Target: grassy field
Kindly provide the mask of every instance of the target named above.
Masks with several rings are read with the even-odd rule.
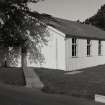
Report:
[[[92,99],[94,98],[94,94],[101,94],[105,95],[105,65],[101,65],[103,66],[98,66],[94,67],[81,70],[79,71],[83,71],[83,72],[76,74],[72,75],[68,74],[68,75],[64,73],[68,73],[60,70],[39,69],[35,69],[36,72],[39,76],[41,80],[45,84],[45,88],[44,86],[43,91],[48,92],[46,93],[51,93],[64,94],[72,96],[81,97],[85,98]]]
[[[75,98],[70,96],[61,95],[53,94],[55,95],[49,94],[44,93],[39,90],[30,88],[23,87],[13,86],[2,84],[0,82],[0,105],[105,105],[105,104],[100,103],[92,101],[91,101],[84,99]]]
[[[93,101],[89,101],[85,99],[80,99],[69,96],[64,95],[52,94],[54,95],[50,94],[47,94],[41,91],[34,88],[27,88],[24,86],[25,84],[23,72],[21,68],[0,68],[0,105],[103,105],[105,104],[95,102]],[[58,70],[54,72],[52,70],[52,74],[55,73],[60,75],[61,71],[58,71]],[[50,71],[46,71],[46,73],[51,73]],[[64,73],[63,71],[62,73]]]
[[[18,68],[12,67],[5,68],[1,67],[0,70],[0,82],[3,83],[14,85],[23,86],[25,85],[25,80],[22,68]]]

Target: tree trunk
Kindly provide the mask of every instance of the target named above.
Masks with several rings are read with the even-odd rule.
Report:
[[[26,56],[27,52],[25,48],[23,46],[21,49],[21,65],[24,70],[27,66],[27,60]]]
[[[8,47],[4,47],[3,49],[4,59],[2,60],[4,60],[3,64],[4,62],[3,67],[7,67],[8,66],[8,62],[9,62],[7,58],[8,56],[9,51],[8,53]]]

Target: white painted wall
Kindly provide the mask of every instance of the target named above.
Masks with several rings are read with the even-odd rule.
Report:
[[[41,67],[54,69],[58,69],[70,71],[79,69],[83,68],[90,67],[98,65],[105,64],[105,41],[102,41],[102,56],[99,56],[98,53],[98,40],[91,40],[92,47],[91,48],[91,56],[89,57],[87,57],[87,40],[85,39],[78,39],[77,42],[77,57],[73,58],[72,55],[72,39],[70,38],[65,39],[65,34],[64,34],[61,32],[49,26],[48,27],[49,32],[50,36],[49,39],[48,46],[44,46],[42,49],[42,53],[44,54],[45,60],[43,64],[42,65],[38,64],[33,63],[35,62],[30,62],[30,61],[27,57],[27,66],[36,67]],[[21,65],[20,58],[19,60],[18,67],[22,66]]]
[[[98,53],[98,40],[91,40],[92,47],[91,48],[91,56],[89,57],[87,57],[87,40],[85,39],[78,39],[77,42],[77,46],[78,44],[77,49],[77,57],[75,58],[72,57],[72,39],[70,38],[68,39],[66,39],[66,70],[69,71],[75,70],[88,67],[94,66],[98,65],[105,64],[105,41],[102,41],[102,47],[103,45],[102,50],[102,56],[99,56]]]
[[[46,68],[57,69],[64,70],[66,69],[65,64],[65,34],[64,34],[61,32],[49,26],[48,25],[49,36],[50,34],[49,38],[48,45],[43,47],[41,50],[42,50],[42,54],[44,55],[45,61],[44,60],[43,64],[39,65],[41,64],[37,64],[34,62],[31,61],[33,60],[30,60],[28,55],[30,54],[27,55],[27,66],[30,67],[41,67]],[[18,62],[15,66],[15,64],[9,64],[9,66],[14,67],[14,66],[21,67],[21,57],[18,58]]]
[[[65,70],[65,35],[59,31],[49,26],[48,28],[50,36],[49,39],[48,45],[43,47],[42,50],[43,55],[44,53],[45,60],[43,64],[42,65],[38,64],[33,63],[35,62],[30,62],[29,58],[27,61],[27,66],[40,67],[55,69],[58,69]]]

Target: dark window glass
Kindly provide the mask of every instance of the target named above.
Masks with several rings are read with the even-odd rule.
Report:
[[[87,56],[90,56],[91,52],[91,49],[90,51],[91,47],[91,43],[89,42],[91,42],[88,38],[87,43]]]
[[[75,56],[73,57],[77,56],[77,39],[76,38],[72,38],[72,56]]]
[[[101,55],[101,48],[102,50],[101,46],[102,48],[101,42],[99,39],[98,46],[98,55]]]

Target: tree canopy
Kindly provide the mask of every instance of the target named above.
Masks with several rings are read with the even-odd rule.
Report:
[[[48,33],[46,29],[46,25],[44,23],[40,22],[39,18],[40,16],[37,12],[33,12],[29,9],[28,4],[29,3],[36,3],[42,0],[0,0],[0,44],[6,47],[22,47],[24,50],[25,53],[28,48],[30,50],[31,54],[34,58],[35,61],[42,61],[43,59],[43,57],[40,50],[41,50],[41,47],[45,44],[47,44],[47,39]]]
[[[101,7],[95,15],[87,19],[86,19],[84,23],[89,24],[91,24],[104,30],[105,30],[105,5],[101,6]]]

